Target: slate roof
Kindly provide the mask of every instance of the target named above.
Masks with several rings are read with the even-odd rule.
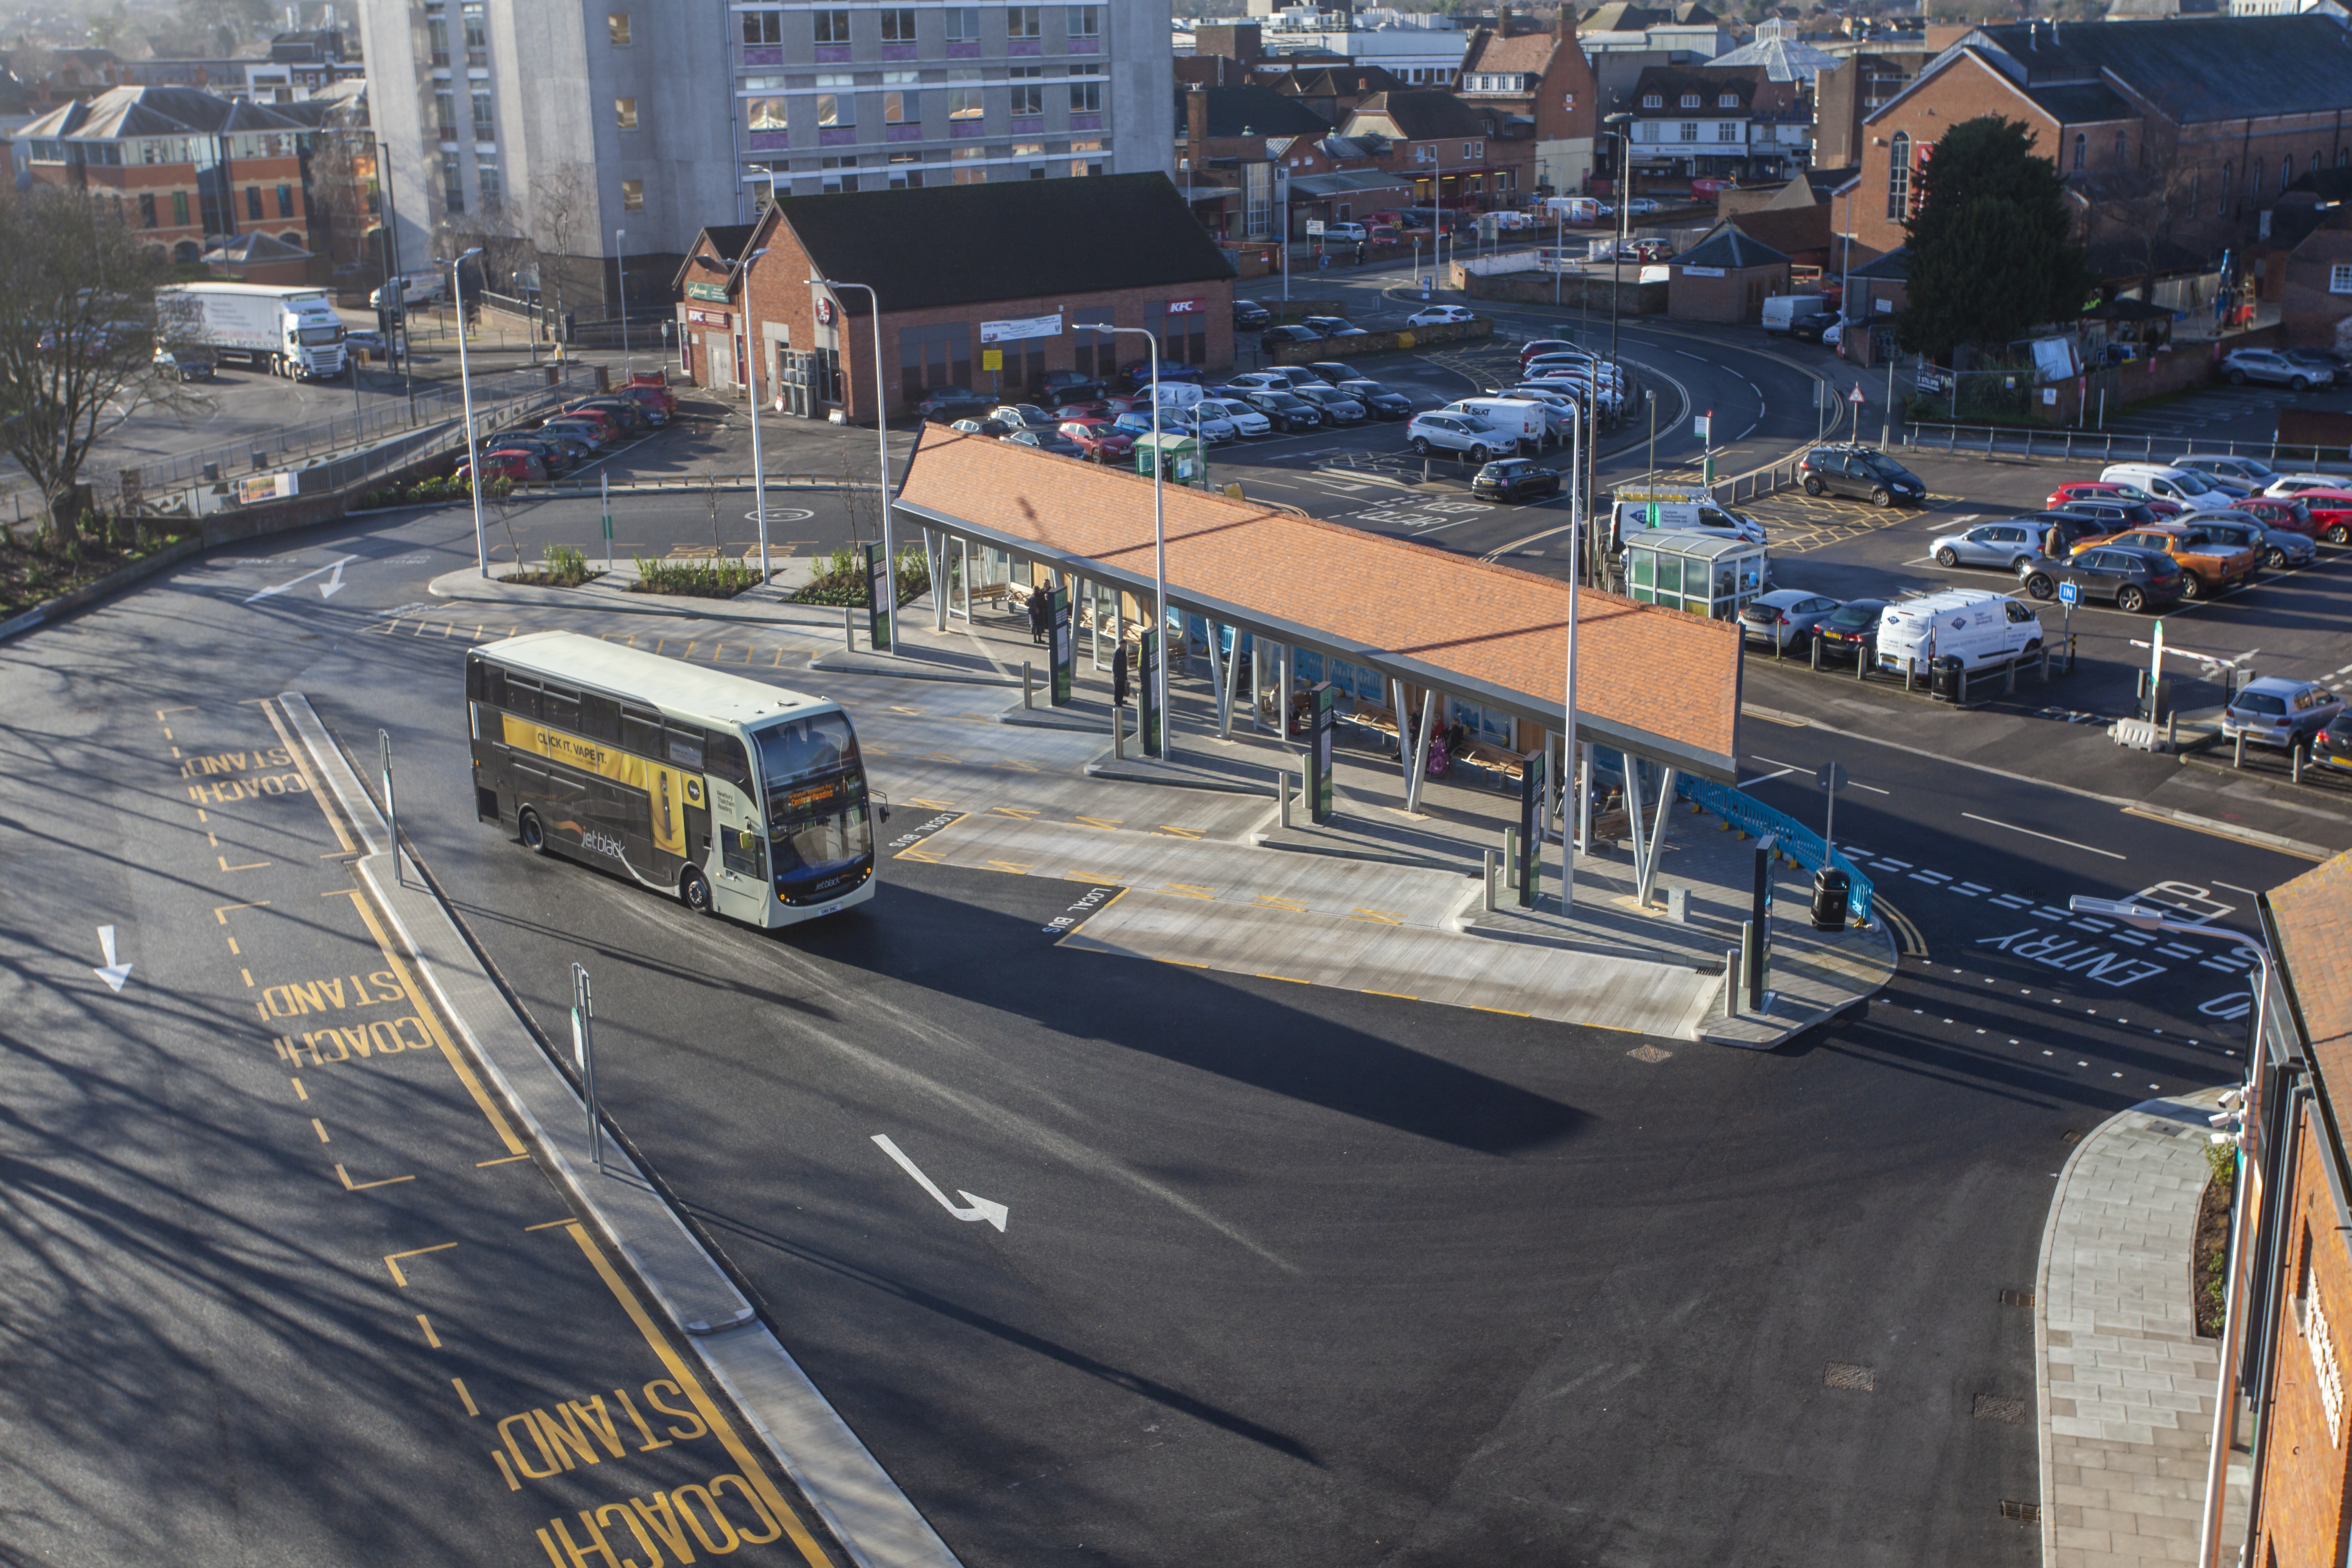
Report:
[[[1346,128],[1349,136],[1366,133],[1358,122],[1369,119],[1384,119],[1396,125],[1399,140],[1416,141],[1455,137],[1481,137],[1486,128],[1469,105],[1451,92],[1433,89],[1407,89],[1375,93],[1359,101]]]
[[[1898,247],[1852,270],[1851,276],[1859,279],[1895,280],[1907,280],[1907,247]]]
[[[1253,84],[1231,87],[1209,87],[1202,89],[1206,100],[1206,135],[1213,140],[1247,134],[1265,136],[1301,135],[1318,139],[1333,128],[1297,98],[1269,86]],[[1182,103],[1180,97],[1178,122],[1183,123]]]
[[[1739,214],[1735,221],[1742,237],[1749,241],[1790,254],[1821,250],[1830,246],[1833,240],[1831,208],[1824,203],[1783,208],[1769,207]]]
[[[1666,25],[1673,20],[1670,11],[1642,6],[1626,0],[1612,0],[1583,16],[1578,24],[1578,32],[1642,32],[1652,26]]]
[[[1672,264],[1679,267],[1698,266],[1722,268],[1728,270],[1788,264],[1790,257],[1745,234],[1734,221],[1718,225],[1694,247],[1672,258]]]
[[[1637,118],[1679,119],[1688,115],[1705,118],[1728,114],[1744,115],[1759,84],[1754,76],[1736,71],[1711,75],[1704,68],[1678,67],[1651,67],[1643,70],[1635,86],[1625,100],[1624,108]],[[1680,100],[1685,93],[1697,93],[1701,102],[1696,110],[1681,108]],[[1728,110],[1718,107],[1718,98],[1727,92],[1737,96],[1738,106]],[[1661,108],[1644,108],[1642,100],[1654,92],[1664,99]]]
[[[2052,87],[2027,87],[2026,95],[2062,125],[2078,125],[2138,119],[2138,112],[2126,100],[2103,82]]]
[[[2325,14],[2238,17],[2188,16],[2117,26],[2102,22],[2071,26],[2013,24],[1979,27],[1962,41],[1985,46],[2030,89],[2045,83],[2095,81],[2105,71],[2179,124],[2336,111],[2345,106],[2345,82],[2352,78],[2352,32]]]
[[[805,249],[817,275],[872,286],[887,312],[1233,279],[1233,267],[1165,174],[1154,173],[783,197],[772,211]],[[860,288],[841,292],[838,303],[852,316],[866,314],[870,297]]]
[[[1385,138],[1375,135],[1343,137],[1335,135],[1327,138],[1319,144],[1321,152],[1335,163],[1375,159],[1387,154],[1388,143]]]
[[[26,139],[97,140],[150,136],[215,135],[262,131],[299,132],[311,127],[271,106],[226,99],[199,89],[179,86],[124,86],[110,89],[90,99],[64,105],[40,117],[17,134]]]

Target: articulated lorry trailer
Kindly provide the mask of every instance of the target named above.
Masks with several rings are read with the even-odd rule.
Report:
[[[348,366],[343,328],[324,289],[219,282],[202,282],[161,288],[156,294],[158,340],[164,347],[208,349],[216,360],[241,360],[275,374],[306,380],[339,377]]]

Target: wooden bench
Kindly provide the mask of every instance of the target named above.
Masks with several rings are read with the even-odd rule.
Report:
[[[1464,749],[1457,760],[1485,767],[1498,775],[1497,788],[1520,784],[1524,776],[1524,764],[1518,756],[1483,742],[1472,742]]]

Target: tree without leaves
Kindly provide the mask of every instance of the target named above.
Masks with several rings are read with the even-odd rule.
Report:
[[[173,397],[152,366],[155,289],[169,271],[161,250],[135,238],[80,191],[37,185],[26,191],[0,190],[0,448],[15,459],[40,489],[62,538],[69,538],[78,522],[76,487],[93,444],[144,405]]]
[[[542,289],[551,293],[554,320],[560,324],[563,318],[563,280],[583,227],[596,223],[597,197],[593,172],[579,162],[557,163],[544,179],[534,181],[532,208],[541,242],[541,279]],[[545,264],[551,249],[555,259],[551,268]]]
[[[1914,216],[1904,224],[1908,238],[1907,305],[1896,325],[1903,347],[1942,362],[1959,344],[2005,345],[2040,324],[2074,320],[2095,282],[2082,248],[2072,242],[2061,177],[2053,163],[2033,152],[2028,126],[1990,115],[1954,125],[1915,174],[1922,195]]]

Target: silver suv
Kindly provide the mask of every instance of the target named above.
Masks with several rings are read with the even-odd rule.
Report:
[[[1466,415],[1428,412],[1415,415],[1406,426],[1410,444],[1415,454],[1426,457],[1434,448],[1464,454],[1481,466],[1495,455],[1509,453],[1516,448],[1512,438],[1482,421]]]
[[[2315,385],[2330,385],[2335,378],[2332,371],[2291,361],[2280,351],[2256,348],[2235,351],[2223,357],[2221,367],[2231,384],[2242,385],[2251,381],[2285,385],[2298,393]]]

